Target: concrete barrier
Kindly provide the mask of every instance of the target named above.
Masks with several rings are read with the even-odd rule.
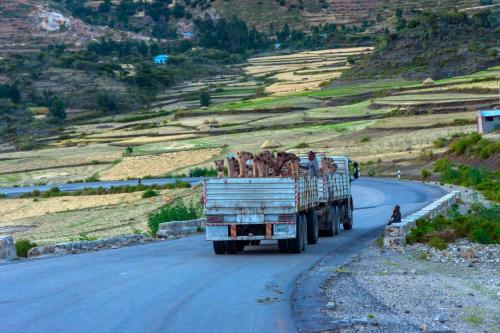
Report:
[[[95,251],[108,248],[112,248],[128,246],[145,243],[151,240],[150,236],[143,234],[134,234],[130,235],[125,235],[91,241],[80,241],[40,246],[33,248],[28,251],[28,258],[31,258],[43,256],[69,254],[74,254]]]
[[[17,256],[16,252],[15,243],[12,237],[13,236],[0,236],[0,261],[3,260],[11,260],[16,258]]]
[[[166,238],[172,236],[187,235],[199,232],[205,227],[206,220],[207,219],[203,218],[201,219],[182,221],[175,221],[162,223],[159,225],[159,229],[157,233],[157,237],[162,238]]]
[[[406,236],[412,229],[416,227],[416,221],[421,218],[433,218],[439,215],[446,215],[451,207],[460,199],[460,191],[453,191],[418,211],[402,219],[401,223],[395,223],[385,227],[384,242],[384,247],[398,247],[406,245]]]

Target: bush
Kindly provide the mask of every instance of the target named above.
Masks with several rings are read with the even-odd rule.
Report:
[[[149,198],[158,196],[160,194],[157,191],[153,190],[147,190],[142,194],[142,198]]]
[[[215,168],[203,168],[197,167],[193,169],[192,168],[190,175],[190,177],[213,177],[217,176],[217,172]]]
[[[159,224],[167,222],[178,221],[182,221],[194,219],[199,218],[202,214],[202,209],[201,205],[196,205],[192,203],[186,206],[183,201],[179,201],[172,204],[170,204],[164,207],[159,211],[149,216],[148,221],[148,226],[152,235],[156,236],[159,226]]]
[[[38,246],[37,244],[28,240],[17,240],[15,243],[16,250],[17,256],[22,257],[27,257],[28,253],[28,252],[30,249]]]
[[[442,248],[444,244],[452,242],[459,238],[466,238],[472,241],[487,244],[496,244],[500,243],[500,205],[493,205],[490,209],[480,205],[474,205],[468,213],[464,215],[453,214],[449,217],[439,216],[431,220],[427,219],[419,219],[416,223],[416,227],[407,235],[407,244],[422,243],[427,243],[436,248]]]
[[[429,243],[430,246],[440,250],[443,250],[447,248],[448,246],[446,242],[442,239],[438,237],[432,237]]]
[[[430,177],[431,176],[431,172],[430,171],[426,169],[422,169],[421,172],[422,179],[426,179]]]
[[[441,148],[445,146],[446,142],[446,138],[443,138],[441,137],[433,141],[433,144],[435,148]]]
[[[361,138],[360,141],[360,142],[364,143],[372,141],[370,140],[372,139],[368,136],[365,136]]]

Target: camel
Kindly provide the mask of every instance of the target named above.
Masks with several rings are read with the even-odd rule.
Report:
[[[253,160],[253,177],[260,178],[267,177],[267,168],[264,160],[258,155],[259,156],[254,157]]]
[[[248,152],[240,151],[241,152],[237,152],[237,153],[239,160],[239,172],[240,170],[239,176],[240,178],[247,177],[251,173],[251,169],[247,167],[246,162],[246,161],[250,160],[254,158],[253,154]]]
[[[298,158],[295,154],[291,153],[284,152],[281,152],[277,153],[276,159],[274,167],[274,175],[276,176],[280,176],[282,170],[285,163],[289,161],[293,161],[298,160]]]
[[[239,168],[239,164],[235,157],[229,157],[227,158],[228,170],[228,177],[232,178],[239,177],[240,170]]]
[[[224,178],[224,160],[216,160],[215,162],[217,174],[218,178]]]

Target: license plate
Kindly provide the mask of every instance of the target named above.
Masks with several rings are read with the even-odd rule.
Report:
[[[284,235],[288,234],[288,225],[286,224],[278,224],[274,226],[274,234],[277,235]]]

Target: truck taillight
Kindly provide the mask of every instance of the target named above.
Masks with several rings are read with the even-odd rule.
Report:
[[[291,222],[295,221],[295,215],[291,214],[282,214],[278,216],[278,222]]]
[[[224,217],[222,216],[213,215],[211,216],[207,216],[207,223],[219,223],[224,222]]]

